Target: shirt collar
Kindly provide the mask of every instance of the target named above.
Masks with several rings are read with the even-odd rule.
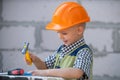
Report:
[[[81,38],[81,39],[72,44],[68,46],[63,45],[62,50],[61,48],[62,53],[68,53],[77,47],[82,45],[86,43],[85,42],[84,38]]]

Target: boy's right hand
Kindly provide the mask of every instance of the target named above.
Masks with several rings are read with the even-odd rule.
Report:
[[[25,55],[25,60],[28,65],[32,65],[32,59],[30,55],[31,55],[28,50]]]
[[[25,56],[25,60],[28,65],[31,65],[32,64],[32,61],[34,63],[38,61],[39,58],[37,56],[29,52],[29,54],[28,57],[30,58],[29,59]],[[29,60],[30,59],[30,60]]]

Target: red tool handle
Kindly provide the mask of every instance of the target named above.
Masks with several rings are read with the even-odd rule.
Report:
[[[23,75],[24,74],[24,70],[19,68],[20,69],[15,69],[8,71],[8,75]]]

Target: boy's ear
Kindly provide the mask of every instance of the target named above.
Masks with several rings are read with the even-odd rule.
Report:
[[[83,26],[79,26],[78,29],[78,33],[79,35],[83,34],[84,30],[84,27]]]

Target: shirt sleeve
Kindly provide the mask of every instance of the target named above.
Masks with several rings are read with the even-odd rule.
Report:
[[[78,52],[76,60],[73,67],[76,68],[82,69],[87,76],[88,77],[90,77],[90,72],[93,59],[93,55],[90,49],[86,48],[84,48]]]
[[[52,69],[54,66],[55,61],[56,57],[56,51],[55,53],[49,56],[45,59],[45,63],[47,67],[47,68]]]

